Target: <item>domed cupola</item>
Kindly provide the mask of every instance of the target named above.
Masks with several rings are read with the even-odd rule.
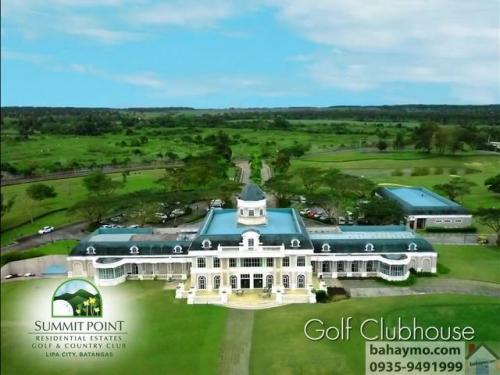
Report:
[[[245,225],[262,225],[267,223],[266,210],[266,198],[264,193],[256,184],[247,184],[243,189],[237,199],[238,217],[238,223]]]

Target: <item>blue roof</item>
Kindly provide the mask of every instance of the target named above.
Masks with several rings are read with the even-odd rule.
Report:
[[[263,225],[254,225],[250,226],[246,225],[238,224],[237,219],[237,210],[233,209],[226,209],[212,210],[210,215],[207,218],[200,232],[203,235],[227,235],[240,234],[249,229],[254,229],[258,231],[262,234],[292,234],[301,233],[301,229],[294,211],[289,208],[277,209],[269,208],[266,215],[267,219],[267,223]]]
[[[385,187],[377,190],[380,194],[380,195],[393,200],[399,204],[405,213],[410,214],[468,214],[467,210],[459,204],[422,187]]]

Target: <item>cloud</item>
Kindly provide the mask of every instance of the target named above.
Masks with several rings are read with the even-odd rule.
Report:
[[[235,9],[231,1],[218,0],[201,2],[199,1],[185,0],[183,1],[177,1],[163,2],[145,7],[135,8],[126,16],[129,20],[143,24],[170,25],[176,26],[195,27],[193,28],[214,26],[220,20],[230,17],[235,13]]]
[[[374,0],[367,2],[345,0],[304,2],[297,0],[270,1],[278,10],[279,19],[290,26],[302,37],[320,46],[322,50],[312,59],[303,59],[311,78],[321,87],[335,87],[353,91],[373,90],[387,84],[396,82],[417,83],[436,83],[450,85],[452,94],[461,101],[490,103],[499,101],[500,76],[498,59],[500,54],[499,3],[495,0],[484,0],[478,3],[465,0],[435,0],[431,1],[411,0]],[[291,60],[299,61],[300,57]]]
[[[22,52],[9,50],[1,50],[1,59],[12,60],[22,61],[37,64],[45,62],[51,59],[51,57],[47,55],[43,54],[31,53]]]

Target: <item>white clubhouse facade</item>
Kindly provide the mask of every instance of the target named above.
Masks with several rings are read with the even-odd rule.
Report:
[[[175,231],[158,228],[134,228],[98,229],[76,246],[68,257],[69,277],[93,277],[97,285],[106,286],[116,285],[131,279],[141,280],[166,279],[184,281],[189,280],[189,285],[183,285],[179,294],[192,298],[205,292],[213,292],[221,295],[221,303],[227,300],[227,295],[248,289],[263,290],[276,295],[278,301],[282,294],[303,292],[303,302],[312,301],[310,297],[314,281],[339,278],[352,278],[378,277],[391,281],[406,280],[411,272],[436,273],[437,254],[429,243],[404,226],[340,226],[307,230],[300,216],[291,208],[267,208],[265,194],[255,185],[247,185],[239,196],[236,209],[211,209],[200,228],[192,231]]]

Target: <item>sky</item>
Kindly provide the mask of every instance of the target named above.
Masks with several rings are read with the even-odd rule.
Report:
[[[215,0],[1,0],[1,106],[23,105],[46,106],[129,107],[185,106],[201,108],[408,104],[496,104],[500,102],[500,2],[496,0],[249,0],[243,1]]]

